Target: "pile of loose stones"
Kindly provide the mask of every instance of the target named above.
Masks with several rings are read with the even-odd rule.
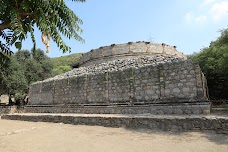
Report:
[[[115,60],[97,64],[95,64],[88,66],[84,67],[76,68],[70,71],[45,80],[43,81],[48,81],[56,79],[60,79],[68,77],[75,76],[89,75],[102,73],[115,71],[119,71],[130,68],[136,68],[144,67],[150,65],[156,66],[160,64],[170,63],[183,61],[186,59],[177,58],[179,57],[169,56],[160,55],[157,55],[153,56],[144,56],[128,58]]]

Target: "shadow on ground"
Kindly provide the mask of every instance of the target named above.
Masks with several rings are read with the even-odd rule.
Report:
[[[192,137],[194,136],[189,134],[192,133],[196,133],[198,137],[205,138],[208,140],[217,144],[228,145],[228,132],[224,133],[220,133],[213,131],[192,131],[178,132],[166,131],[156,130],[142,129],[126,128],[125,129],[132,132],[136,132],[150,134],[155,134],[170,135],[171,135],[182,138],[180,137],[183,135],[192,136]]]

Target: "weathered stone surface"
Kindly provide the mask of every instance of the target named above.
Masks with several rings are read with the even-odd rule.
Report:
[[[100,48],[101,54],[104,56],[102,57],[107,57],[112,55],[112,47],[110,46],[108,47],[104,47]]]
[[[147,47],[148,51],[146,52],[150,53],[159,54],[163,54],[163,46],[160,44],[156,44],[150,43],[147,45],[148,49]]]
[[[120,44],[118,45],[114,45],[112,48],[112,55],[117,55],[126,54],[130,52],[130,48],[128,44]]]
[[[187,56],[186,56],[181,53],[177,51],[175,47],[164,44],[159,44],[147,42],[128,42],[130,43],[122,44],[113,44],[110,46],[104,46],[86,53],[80,58],[80,65],[83,66],[87,66],[95,64],[104,63],[110,61],[111,61],[122,58],[130,58],[136,56],[141,56],[150,55],[150,56],[159,54],[160,55],[164,55],[176,57],[183,59],[187,59]]]
[[[95,114],[91,115],[83,114],[43,114],[31,114],[20,114],[2,115],[2,119],[16,120],[29,121],[38,122],[36,121],[46,122],[50,122],[70,124],[77,125],[95,125],[109,127],[121,127],[139,129],[146,129],[157,130],[177,132],[200,130],[211,131],[215,131],[221,133],[228,133],[228,119],[227,117],[208,115],[210,116],[198,116],[194,115],[190,116],[181,116],[159,115],[147,115],[149,114],[141,115],[107,115]]]
[[[115,62],[112,69],[113,62],[92,66],[80,68],[41,82],[34,83],[30,89],[30,104],[34,105],[63,104],[92,104],[107,103],[111,104],[116,103],[134,103],[141,102],[145,103],[147,102],[151,103],[182,102],[193,102],[200,101],[198,95],[199,90],[204,90],[203,85],[197,85],[197,79],[189,78],[184,74],[186,70],[190,72],[195,66],[191,61],[167,62],[156,65],[150,64],[150,57],[140,58],[135,61],[147,59],[149,64],[143,63],[141,67],[135,67],[137,62],[129,60],[133,62],[121,70],[120,65],[124,66],[125,61],[129,63],[127,59],[123,61],[119,60]],[[207,100],[205,94],[199,94],[204,97],[203,101]],[[192,77],[196,77],[194,72]],[[185,70],[181,70],[182,67]]]
[[[204,114],[210,112],[210,105],[208,102],[207,106],[200,107],[201,103],[207,102],[207,98],[205,81],[199,66],[188,60],[174,56],[169,56],[174,48],[166,45],[153,44],[141,42],[137,43],[131,43],[119,45],[114,45],[107,47],[102,47],[89,53],[94,60],[95,64],[84,67],[77,68],[65,73],[43,81],[32,84],[29,93],[29,105],[69,105],[90,106],[94,108],[81,108],[75,107],[76,109],[62,107],[63,111],[57,109],[53,111],[65,112],[88,113],[142,113],[165,114]],[[132,51],[136,56],[137,53],[148,53],[149,45],[156,47],[161,47],[163,51],[166,47],[166,54],[153,55],[153,56],[148,55],[144,56],[140,55],[129,58],[118,58],[114,60],[102,63],[97,60],[103,59],[114,52],[117,54]],[[133,108],[129,107],[129,109],[123,107],[115,108],[121,106],[133,106]],[[103,106],[106,108],[95,108],[98,106]],[[148,105],[144,107],[139,107],[139,105]],[[164,104],[159,106],[154,104]],[[182,104],[181,106],[177,107],[178,104]],[[187,103],[187,106],[181,103]],[[45,111],[48,108],[43,107]],[[143,52],[146,48],[147,52]],[[191,103],[199,103],[193,105]],[[114,105],[114,108],[109,107]]]
[[[147,52],[147,47],[145,43],[132,43],[130,46],[130,52],[137,53]]]
[[[167,104],[169,105],[164,104],[160,104],[140,105],[133,105],[111,106],[107,104],[108,105],[98,106],[86,106],[74,105],[58,106],[54,105],[40,106],[26,106],[24,110],[28,113],[83,113],[92,114],[96,113],[103,114],[141,114],[145,113],[154,114],[177,114],[181,115],[196,114],[209,114],[210,112],[210,103],[206,102],[204,103],[191,103],[187,104],[183,103],[183,104],[179,103]]]
[[[4,114],[6,114],[13,113],[17,111],[17,107],[15,106],[0,106],[0,116]]]

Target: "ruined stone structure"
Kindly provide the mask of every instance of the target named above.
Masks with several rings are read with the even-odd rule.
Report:
[[[126,44],[121,44],[117,45],[113,44],[110,46],[101,47],[84,54],[81,58],[80,61],[80,65],[82,66],[86,66],[90,65],[109,61],[126,58],[126,57],[129,58],[137,56],[165,55],[170,56],[175,56],[180,58],[187,59],[187,56],[182,53],[181,53],[176,50],[176,46],[171,46],[164,44],[158,44],[147,42],[140,42],[134,43],[130,42]]]
[[[69,113],[116,114],[143,114],[147,113],[154,114],[206,114],[210,113],[210,102],[208,102],[206,81],[204,76],[201,71],[199,66],[191,61],[186,59],[186,56],[176,51],[176,47],[170,46],[163,44],[157,44],[146,42],[140,42],[132,43],[102,47],[84,54],[80,60],[80,67],[71,71],[43,81],[32,84],[29,93],[29,104],[26,108],[26,112],[59,113]]]

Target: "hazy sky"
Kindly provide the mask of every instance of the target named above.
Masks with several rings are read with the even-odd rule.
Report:
[[[157,43],[165,43],[169,45],[177,46],[177,50],[186,54],[190,54],[194,52],[198,52],[200,49],[209,45],[211,41],[216,39],[219,35],[219,29],[228,28],[228,0],[88,0],[84,3],[77,3],[66,0],[67,4],[84,22],[82,26],[81,26],[84,31],[81,37],[85,38],[85,43],[80,43],[75,40],[70,40],[64,38],[65,42],[71,47],[73,53],[86,52],[99,47],[114,44],[131,42],[136,41],[151,41]],[[47,56],[54,57],[67,55],[70,53],[62,54],[61,50],[51,41],[51,51]],[[41,41],[41,35],[39,31],[36,31],[37,48],[45,49],[45,47]],[[27,39],[23,44],[22,49],[31,49],[33,45],[30,39]]]

